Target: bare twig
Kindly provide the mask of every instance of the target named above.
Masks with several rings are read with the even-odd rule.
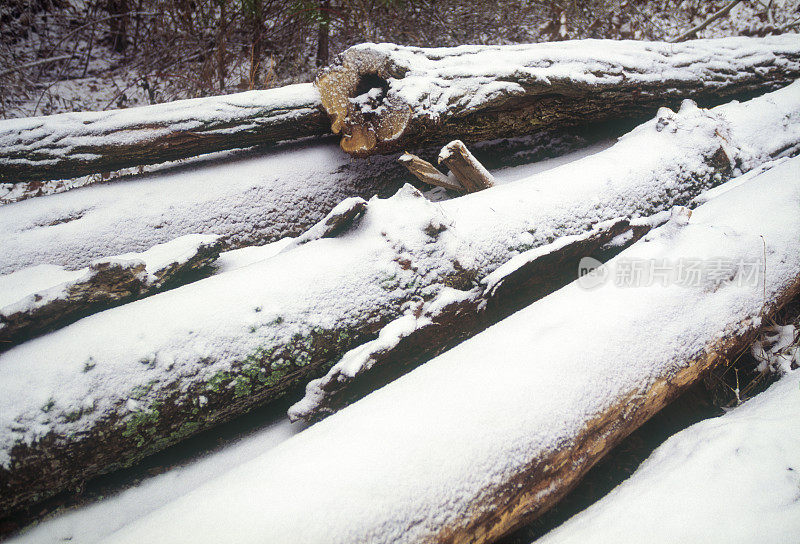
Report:
[[[671,43],[675,43],[684,41],[695,36],[699,32],[706,28],[712,22],[728,14],[735,6],[741,2],[741,0],[734,0],[713,14],[701,23],[675,38],[668,41]]]
[[[783,25],[782,26],[778,28],[778,33],[782,33],[795,27],[799,25],[800,25],[800,17],[797,17],[792,21]]]
[[[63,55],[55,57],[48,58],[30,62],[19,65],[0,71],[0,77],[25,69],[45,64],[71,59],[73,55]]]
[[[72,36],[84,29],[92,26],[112,19],[134,15],[139,16],[157,16],[161,14],[154,12],[127,12],[127,13],[111,15],[94,20],[77,27],[59,39],[59,41],[50,49],[51,53],[61,45],[61,44]]]

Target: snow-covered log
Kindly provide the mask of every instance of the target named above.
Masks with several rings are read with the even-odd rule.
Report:
[[[695,209],[689,221],[676,221],[655,230],[605,265],[606,280],[592,289],[578,281],[541,300],[278,446],[113,534],[106,543],[121,544],[161,541],[198,544],[232,540],[244,544],[263,542],[359,542],[403,544],[429,542],[490,543],[551,507],[601,458],[621,440],[716,365],[728,363],[753,340],[761,323],[800,290],[800,158],[786,161]],[[631,263],[656,263],[655,276],[626,279]],[[699,275],[685,276],[682,265],[702,261]],[[781,486],[786,498],[797,494],[791,483]]]
[[[540,544],[572,544],[582,542],[613,542],[619,544],[671,544],[714,541],[735,544],[781,544],[794,541],[800,533],[800,502],[797,497],[800,485],[800,373],[795,369],[766,391],[721,417],[700,422],[671,437],[646,460],[631,477],[602,499],[535,543]]]
[[[599,224],[585,234],[562,237],[552,243],[521,253],[481,280],[480,284],[469,291],[446,289],[431,301],[418,300],[401,316],[384,327],[376,339],[359,346],[348,352],[321,378],[308,382],[305,396],[290,408],[288,414],[291,420],[317,421],[337,411],[413,369],[417,366],[506,317],[527,303],[534,301],[573,281],[578,276],[580,260],[591,255],[603,255],[610,247],[628,246],[645,235],[653,225],[653,218],[632,224],[626,219],[612,220]]]
[[[331,117],[333,133],[342,133],[341,148],[356,156],[402,150],[422,143],[442,145],[455,138],[470,142],[524,134],[545,127],[580,125],[592,120],[652,115],[659,106],[674,106],[686,97],[708,105],[777,88],[800,76],[800,40],[796,34],[766,38],[730,38],[692,41],[676,44],[658,42],[591,40],[506,46],[467,46],[431,49],[384,44],[360,44],[345,50],[316,80],[325,109]]]
[[[12,204],[0,206],[0,232],[4,233],[0,262],[0,274],[7,274],[23,268],[43,264],[55,264],[71,269],[86,267],[94,260],[123,253],[140,252],[183,235],[198,233],[220,235],[225,249],[233,249],[272,242],[287,236],[296,236],[323,218],[336,204],[349,197],[389,196],[413,177],[391,157],[380,156],[354,160],[341,151],[334,141],[285,143],[267,151],[226,152],[187,161],[180,165],[158,166],[154,171]],[[484,143],[472,150],[485,164],[498,168],[565,154],[606,136],[584,130],[560,133],[544,132],[530,137]],[[504,171],[506,178],[519,179],[526,166]],[[434,158],[438,147],[428,151]]]
[[[0,276],[0,350],[9,349],[13,345],[41,333],[73,322],[81,317],[146,296],[165,288],[176,285],[188,274],[206,267],[218,257],[220,252],[218,237],[211,235],[188,235],[154,247],[144,253],[134,253],[96,260],[87,267],[79,270],[69,270],[53,265],[41,265]]]
[[[268,243],[287,236],[296,236],[323,218],[338,203],[351,196],[391,195],[410,177],[402,166],[382,157],[353,161],[332,142],[285,144],[258,154],[243,152],[210,160],[198,160],[150,173],[74,189],[64,193],[35,198],[0,207],[0,231],[4,232],[0,257],[0,275],[32,266],[52,263],[72,270],[87,266],[94,260],[124,253],[141,252],[181,236],[197,233],[220,235],[225,249]]]
[[[87,174],[107,172],[129,167],[161,163],[222,150],[237,149],[330,133],[329,123],[321,106],[319,94],[311,84],[298,84],[276,89],[252,91],[232,95],[175,101],[171,103],[102,112],[69,113],[47,116],[0,121],[0,182],[23,182],[76,177]]]
[[[201,430],[284,394],[289,388],[321,375],[349,349],[373,339],[381,328],[420,302],[433,300],[449,288],[466,292],[518,254],[552,243],[559,237],[584,234],[607,220],[646,217],[689,202],[702,191],[729,179],[733,162],[754,165],[784,146],[798,126],[788,122],[800,113],[800,84],[765,97],[704,111],[687,102],[677,114],[667,109],[605,151],[525,179],[440,203],[430,202],[408,185],[390,199],[371,199],[350,226],[334,238],[320,237],[259,262],[112,309],[16,347],[0,355],[0,511],[30,503],[84,479],[133,462]],[[324,235],[327,219],[317,231]],[[352,201],[345,209],[359,208]]]

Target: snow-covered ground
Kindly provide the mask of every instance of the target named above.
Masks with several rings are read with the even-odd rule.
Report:
[[[723,416],[698,423],[671,437],[650,456],[631,477],[602,499],[535,543],[540,544],[642,544],[682,544],[686,543],[727,544],[790,544],[800,539],[800,370],[790,372],[768,390]]]
[[[657,282],[631,286],[611,281],[587,291],[579,281],[540,301],[261,456],[243,464],[114,534],[106,542],[264,542],[411,542],[433,537],[445,528],[461,531],[477,507],[540,455],[566,446],[596,415],[678,371],[704,348],[748,323],[757,324],[763,307],[800,274],[800,159],[788,160],[696,209],[689,221],[667,223],[605,266],[613,273],[631,261],[675,263],[700,256],[733,262],[720,276],[710,273],[689,284]],[[748,262],[767,274],[749,283]],[[759,267],[765,254],[769,265]]]

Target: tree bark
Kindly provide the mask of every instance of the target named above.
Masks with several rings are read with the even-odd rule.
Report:
[[[329,54],[330,4],[329,0],[320,0],[319,9],[321,19],[318,24],[317,48],[316,63],[317,67],[322,67],[328,64]]]
[[[127,47],[128,43],[128,34],[127,30],[128,24],[128,10],[127,0],[108,0],[106,8],[110,16],[109,23],[113,49],[119,53],[123,52]]]
[[[245,148],[329,133],[329,126],[317,93],[309,84],[299,84],[272,90],[254,91],[224,96],[178,101],[172,103],[104,112],[70,113],[41,117],[0,121],[0,182],[21,182],[78,177],[83,175],[112,171],[123,168],[171,161],[222,150]]]
[[[389,200],[349,201],[321,222],[308,243],[226,275],[222,274],[104,313],[101,333],[86,319],[41,339],[37,350],[26,343],[0,355],[0,388],[24,391],[28,382],[43,375],[38,366],[46,356],[54,387],[39,382],[35,396],[0,394],[0,512],[34,502],[85,479],[123,467],[194,434],[280,396],[324,372],[346,352],[373,339],[382,328],[416,306],[455,292],[469,292],[516,255],[551,243],[563,236],[584,235],[608,220],[650,216],[691,202],[699,193],[728,179],[732,173],[730,154],[755,167],[759,160],[745,161],[750,123],[731,129],[726,119],[755,106],[762,120],[775,125],[777,143],[793,126],[771,121],[798,112],[798,101],[779,101],[773,94],[746,104],[734,104],[709,113],[688,104],[678,113],[662,110],[660,119],[640,127],[610,149],[527,180],[450,201],[431,203],[409,185]],[[110,346],[105,332],[114,330],[115,344],[135,346],[131,351]],[[166,323],[167,331],[153,331],[153,321]],[[66,379],[72,386],[65,392],[57,387]],[[86,361],[92,361],[91,371],[79,372]],[[57,402],[40,406],[49,393]],[[564,264],[557,259],[552,263],[554,273]],[[499,298],[503,296],[500,285],[491,283]],[[625,162],[636,153],[634,167]]]
[[[537,128],[581,125],[590,120],[633,118],[654,113],[659,106],[674,106],[680,99],[691,98],[706,106],[737,98],[783,86],[800,75],[800,41],[793,35],[764,38],[729,38],[673,44],[629,41],[593,40],[514,46],[470,46],[430,49],[384,44],[361,44],[344,51],[316,79],[325,108],[331,118],[333,133],[342,133],[341,148],[352,155],[361,156],[407,149],[422,142],[440,145],[457,138],[467,143],[530,133]]]
[[[176,286],[190,274],[204,268],[216,260],[222,246],[216,236],[189,236],[154,247],[151,253],[130,254],[96,260],[89,267],[74,272],[76,279],[31,293],[20,293],[21,299],[15,303],[0,308],[0,351],[4,351],[37,335],[60,328],[76,321],[82,317],[150,295],[166,288]],[[172,258],[153,264],[150,255],[170,251]],[[9,278],[0,276],[0,284]],[[23,269],[14,276],[27,273]]]

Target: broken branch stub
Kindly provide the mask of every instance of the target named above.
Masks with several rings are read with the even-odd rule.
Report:
[[[416,177],[424,183],[436,186],[444,187],[445,189],[462,192],[468,190],[454,179],[447,176],[437,169],[434,165],[415,155],[409,153],[405,153],[398,158],[398,162],[403,165]]]
[[[444,164],[449,168],[451,172],[467,190],[469,192],[476,192],[494,186],[495,182],[493,177],[473,155],[472,155],[461,140],[455,140],[444,147],[441,151],[438,158],[439,163]]]
[[[659,106],[675,106],[686,97],[708,106],[738,97],[747,97],[785,85],[800,75],[800,42],[795,34],[762,38],[727,38],[677,43],[589,40],[506,46],[464,46],[452,48],[423,48],[384,44],[361,44],[347,49],[319,74],[315,82],[335,133],[342,135],[341,149],[358,157],[428,145],[442,145],[455,138],[471,142],[528,134],[541,129],[576,126],[609,119],[631,119],[653,114]]]

